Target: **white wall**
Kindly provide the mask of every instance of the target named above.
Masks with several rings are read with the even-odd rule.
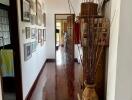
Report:
[[[120,0],[111,0],[111,12],[110,16],[111,14],[110,20],[111,18],[111,24],[110,39],[109,53],[108,55],[109,59],[108,57],[108,71],[107,86],[107,100],[115,100],[115,91],[116,85],[115,87],[116,81],[116,77],[117,61],[117,50],[118,44],[119,28],[119,24],[120,16],[119,18],[120,12]],[[119,98],[118,100],[120,100]],[[126,100],[125,98],[124,100]]]
[[[67,0],[46,0],[46,4],[47,18],[47,44],[48,46],[47,51],[48,51],[47,53],[47,57],[50,58],[55,58],[55,19],[54,14],[59,14],[63,13],[62,14],[66,13],[70,13],[68,4]],[[80,0],[71,0],[75,10],[76,14],[79,14],[80,10]]]
[[[21,60],[22,73],[22,77],[23,93],[23,99],[25,100],[25,96],[26,97],[34,82],[37,77],[37,76],[41,69],[47,57],[46,56],[46,41],[45,44],[42,46],[39,45],[41,44],[38,44],[37,49],[32,55],[32,58],[27,61],[24,61],[24,43],[26,43],[31,42],[36,40],[30,39],[24,39],[26,38],[25,36],[25,32],[22,32],[22,30],[26,27],[34,27],[41,28],[41,29],[45,27],[41,26],[31,25],[30,23],[26,22],[22,22],[21,19],[21,13],[20,0],[17,0],[18,11],[19,23],[19,32],[20,44]]]
[[[118,48],[117,65],[117,70],[116,83],[115,100],[132,100],[132,77],[131,79],[132,73],[132,43],[131,45],[132,41],[132,7],[131,3],[132,5],[132,0],[121,0],[121,9],[120,20],[119,37]]]
[[[131,79],[132,73],[132,44],[131,46],[132,40],[132,11],[131,13],[132,5],[131,7],[132,1],[130,0],[112,0],[111,14],[114,13],[114,9],[118,9],[118,15],[115,16],[117,16],[113,22],[111,29],[111,38],[109,54],[109,60],[108,79],[107,96],[107,100],[132,100],[132,77]]]

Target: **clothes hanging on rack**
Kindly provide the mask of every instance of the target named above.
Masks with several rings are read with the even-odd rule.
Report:
[[[1,61],[0,59],[1,62],[0,67],[1,65],[1,71],[2,77],[14,77],[14,61],[13,54],[13,50],[9,49],[2,49],[0,52],[0,57]]]

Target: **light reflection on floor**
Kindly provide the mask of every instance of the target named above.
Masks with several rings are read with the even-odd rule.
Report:
[[[62,47],[60,46],[56,52],[56,64],[59,65],[65,64],[66,57],[65,54],[64,47]]]

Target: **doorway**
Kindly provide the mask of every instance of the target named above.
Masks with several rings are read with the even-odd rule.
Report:
[[[74,40],[73,27],[75,15],[73,14],[55,14],[55,46],[56,60],[56,64],[58,65],[65,64],[70,61],[74,62]]]

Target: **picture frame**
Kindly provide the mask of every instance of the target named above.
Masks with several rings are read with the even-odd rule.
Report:
[[[41,26],[43,21],[43,20],[42,7],[40,2],[37,0],[37,18],[36,22],[37,20],[37,25]]]
[[[35,15],[36,17],[37,13],[37,0],[29,0],[30,2],[30,11],[31,15]]]
[[[43,13],[43,22],[45,28],[46,26],[46,13]]]
[[[46,29],[43,29],[43,41],[46,41]]]
[[[26,39],[29,39],[31,35],[31,32],[30,27],[26,27],[25,29],[26,35]]]
[[[33,14],[30,15],[31,17],[30,21],[32,25],[35,25],[36,23],[36,15],[31,15]]]
[[[33,41],[35,42],[32,42],[32,53],[36,51],[37,45],[37,41]]]
[[[30,22],[30,1],[28,0],[21,0],[21,17],[22,21],[29,22]]]
[[[38,29],[38,43],[41,43],[42,41],[42,35],[43,37],[42,33],[43,35],[42,29]]]
[[[31,37],[32,39],[36,39],[37,38],[36,34],[37,36],[37,29],[35,28],[31,28]]]
[[[25,61],[29,60],[32,56],[32,43],[27,43],[25,44],[24,45],[24,61]]]

